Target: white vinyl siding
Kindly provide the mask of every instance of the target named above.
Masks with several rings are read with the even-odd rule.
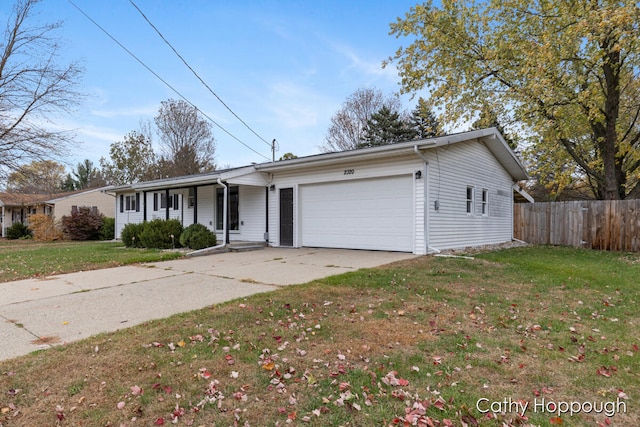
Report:
[[[266,214],[265,187],[258,187],[240,186],[239,199],[239,211],[240,227],[238,237],[245,241],[264,241],[264,236],[266,224]]]
[[[476,141],[469,141],[438,149],[437,159],[432,154],[429,169],[429,246],[434,249],[446,249],[505,242],[511,240],[513,234],[512,213],[512,179],[485,145]],[[485,190],[487,194],[487,215],[482,215],[481,197],[475,197],[472,214],[467,213],[467,201],[466,190],[468,186]],[[439,206],[438,211],[434,208],[436,200]]]
[[[197,188],[197,215],[198,223],[205,225],[212,231],[215,231],[215,186],[211,185],[212,186],[203,186]],[[220,240],[222,236],[218,236],[218,240]]]
[[[135,193],[121,193],[116,198],[116,237],[119,238],[124,226],[129,223],[139,223],[143,222],[143,217],[142,200],[143,194],[140,192],[140,202],[141,206],[139,211],[126,209],[126,201],[128,196],[130,201],[132,197],[135,201]],[[131,201],[128,207],[131,208]]]

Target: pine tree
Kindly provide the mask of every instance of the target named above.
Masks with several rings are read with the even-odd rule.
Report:
[[[407,122],[402,120],[398,112],[390,110],[387,106],[383,106],[378,112],[374,113],[368,121],[362,141],[359,143],[357,148],[365,148],[391,144],[415,139],[416,131],[411,128]]]

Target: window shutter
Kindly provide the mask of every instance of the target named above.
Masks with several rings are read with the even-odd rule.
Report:
[[[140,212],[140,193],[136,193],[135,197],[136,211],[136,212]]]
[[[154,211],[158,211],[158,193],[154,193],[153,196],[153,209]]]
[[[120,213],[123,213],[124,211],[124,196],[122,193],[120,196]]]
[[[179,194],[174,194],[173,197],[174,198],[173,203],[173,208],[174,210],[178,210],[179,208]]]

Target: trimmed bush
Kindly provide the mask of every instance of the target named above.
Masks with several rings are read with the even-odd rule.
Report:
[[[63,233],[54,221],[53,217],[45,214],[34,214],[29,216],[29,228],[33,234],[33,239],[39,241],[54,241],[61,240],[65,237]]]
[[[115,218],[103,217],[103,223],[102,227],[100,231],[100,240],[115,240]]]
[[[65,235],[65,237],[71,240],[95,240],[99,239],[104,220],[103,219],[104,217],[98,210],[83,206],[73,210],[70,216],[62,216],[62,229]]]
[[[6,229],[6,237],[11,240],[19,239],[24,238],[30,238],[32,235],[32,233],[27,226],[21,223],[15,223]]]
[[[166,220],[156,219],[146,223],[143,230],[140,235],[140,239],[143,247],[149,248],[168,249],[180,247],[180,235],[182,234],[183,228],[179,220],[174,219]]]
[[[216,235],[204,225],[197,223],[188,226],[183,232],[180,237],[180,245],[196,250],[203,249],[209,247],[215,246],[217,242]]]
[[[147,223],[140,223],[138,224],[134,223],[130,223],[125,225],[121,233],[121,238],[126,247],[133,247],[138,248],[143,247],[140,237]]]

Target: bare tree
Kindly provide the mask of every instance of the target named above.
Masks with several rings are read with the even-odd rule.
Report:
[[[347,98],[340,109],[334,115],[331,119],[331,123],[326,135],[324,144],[319,147],[323,152],[329,152],[342,151],[356,149],[363,140],[365,136],[365,130],[367,126],[367,122],[374,113],[378,112],[381,108],[386,107],[391,111],[395,112],[399,112],[401,105],[399,98],[394,96],[386,96],[379,90],[372,88],[359,88]]]
[[[58,64],[60,47],[58,40],[53,34],[62,24],[56,23],[39,26],[29,24],[29,18],[33,15],[35,6],[40,0],[16,0],[12,12],[9,16],[3,38],[0,42],[0,177],[4,177],[21,164],[48,159],[65,154],[73,143],[73,134],[68,131],[51,130],[48,126],[52,115],[67,112],[77,105],[83,96],[75,89],[82,71],[75,62],[65,65]]]
[[[185,101],[170,99],[162,102],[158,114],[154,119],[159,134],[162,153],[159,163],[162,175],[167,177],[194,174],[215,170],[215,142],[211,125],[200,113],[197,109]]]

